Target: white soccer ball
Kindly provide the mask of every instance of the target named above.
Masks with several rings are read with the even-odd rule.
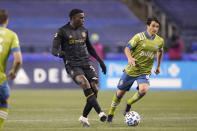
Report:
[[[126,113],[125,118],[125,123],[129,126],[137,126],[140,122],[140,116],[137,112],[133,111],[129,111],[131,112]]]

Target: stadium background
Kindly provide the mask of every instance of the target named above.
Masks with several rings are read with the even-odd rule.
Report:
[[[14,81],[8,81],[12,90],[12,101],[10,107],[10,114],[5,126],[5,130],[16,130],[20,131],[33,130],[83,130],[76,121],[81,114],[81,110],[84,105],[77,100],[81,99],[85,101],[79,88],[66,73],[62,61],[50,54],[53,37],[57,29],[69,21],[68,16],[69,11],[74,8],[79,8],[84,10],[85,14],[85,25],[89,30],[90,34],[96,33],[99,37],[99,41],[103,46],[104,59],[107,66],[107,74],[104,76],[100,71],[99,67],[96,62],[93,63],[99,75],[100,81],[100,89],[99,100],[106,113],[107,113],[113,95],[115,91],[118,80],[127,61],[123,53],[123,47],[134,34],[145,30],[145,21],[148,16],[159,16],[162,25],[159,33],[165,40],[165,52],[161,68],[162,73],[158,76],[152,75],[150,93],[141,101],[137,103],[134,109],[140,113],[142,117],[142,124],[132,130],[192,130],[197,130],[197,103],[196,105],[197,95],[197,69],[196,71],[197,63],[197,13],[197,0],[99,0],[36,0],[32,1],[28,0],[0,0],[0,8],[8,10],[9,14],[9,23],[8,27],[18,34],[24,59],[23,67],[19,70],[18,75]],[[92,125],[91,129],[84,130],[131,130],[125,125],[121,113],[124,105],[124,101],[120,106],[117,112],[117,116],[112,126],[104,125],[98,121],[95,112],[91,113],[89,118]],[[184,44],[182,60],[176,61],[170,61],[168,52],[169,47],[168,40],[174,33],[180,35]],[[125,101],[134,92],[132,91],[122,100]],[[9,68],[13,59],[11,56],[8,63]]]

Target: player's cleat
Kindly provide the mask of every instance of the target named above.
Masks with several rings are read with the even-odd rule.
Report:
[[[110,124],[112,123],[113,117],[114,115],[109,114],[107,118],[107,123]]]
[[[126,114],[127,113],[130,111],[131,107],[131,105],[127,104],[124,111],[123,112],[124,117]]]
[[[101,112],[99,113],[100,121],[105,122],[107,118],[107,117],[104,112]]]
[[[79,118],[79,122],[85,127],[89,127],[90,125],[88,121],[88,118],[82,116]]]

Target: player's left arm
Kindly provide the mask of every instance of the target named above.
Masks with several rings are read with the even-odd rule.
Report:
[[[8,79],[11,80],[15,78],[18,71],[22,64],[22,56],[20,51],[15,51],[17,52],[13,52],[14,60],[12,68],[8,74]]]
[[[91,56],[93,56],[100,63],[100,65],[104,74],[106,74],[106,67],[103,61],[97,54],[94,48],[93,48],[93,46],[91,45],[88,35],[87,35],[87,38],[86,38],[86,45],[87,45],[88,52],[90,53]],[[87,33],[88,34],[88,33]]]
[[[18,38],[16,34],[14,34],[12,43],[11,47],[11,51],[14,57],[14,60],[12,68],[9,72],[8,75],[8,79],[11,80],[15,78],[18,71],[22,64],[22,57],[20,47]]]
[[[155,71],[155,73],[156,75],[160,73],[160,67],[163,56],[164,51],[163,50],[163,45],[164,45],[162,42],[162,46],[157,52],[157,65]]]

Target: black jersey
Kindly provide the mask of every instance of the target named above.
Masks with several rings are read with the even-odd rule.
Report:
[[[74,66],[89,65],[90,63],[89,52],[91,55],[92,50],[95,52],[90,43],[88,35],[88,31],[85,27],[81,26],[76,28],[73,28],[69,23],[63,26],[64,27],[59,28],[58,32],[55,35],[55,37],[53,41],[53,46],[52,53],[56,56],[61,56],[64,60],[65,64],[70,64],[68,65]],[[98,57],[97,55],[96,57]]]

